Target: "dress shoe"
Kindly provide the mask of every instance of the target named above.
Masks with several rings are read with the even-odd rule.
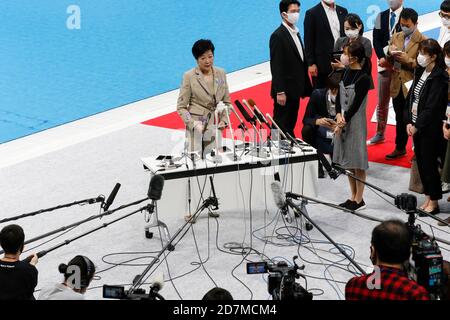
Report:
[[[373,145],[382,143],[386,140],[385,139],[384,135],[380,134],[377,133],[376,135],[371,138],[372,139],[367,140],[367,145]]]
[[[386,154],[386,159],[389,160],[391,160],[399,158],[405,155],[406,155],[406,150],[398,150],[396,149],[391,153],[387,155]]]

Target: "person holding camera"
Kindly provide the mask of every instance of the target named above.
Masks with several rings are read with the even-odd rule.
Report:
[[[407,131],[408,135],[413,137],[414,145],[414,151],[416,156],[418,169],[423,186],[426,199],[424,203],[419,208],[431,214],[439,214],[438,200],[442,199],[442,191],[440,174],[438,168],[438,159],[441,155],[445,141],[441,130],[448,102],[448,82],[449,76],[445,68],[445,64],[442,50],[438,42],[432,38],[421,42],[419,48],[419,54],[417,60],[418,66],[415,73],[414,82],[409,92],[407,99],[407,107],[409,111],[409,117],[407,127]]]
[[[41,290],[38,300],[84,300],[84,295],[94,276],[95,272],[95,264],[88,258],[81,255],[77,255],[67,264],[59,264],[59,272],[64,275],[64,282]]]
[[[409,260],[411,252],[412,240],[410,231],[404,222],[399,220],[391,220],[383,222],[373,229],[370,250],[371,251],[370,258],[376,270],[371,274],[352,278],[346,285],[345,292],[345,296],[346,300],[429,300],[430,298],[426,289],[414,281],[409,279],[404,269],[404,263]]]
[[[38,256],[34,253],[29,261],[20,261],[20,256],[24,249],[24,241],[25,237],[23,229],[17,225],[8,225],[1,230],[0,235],[0,244],[4,251],[4,257],[0,261],[0,300],[35,300],[33,293],[38,282],[38,271],[35,266],[38,261]]]

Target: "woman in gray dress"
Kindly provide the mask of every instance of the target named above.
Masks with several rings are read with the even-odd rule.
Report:
[[[366,144],[367,129],[366,116],[366,111],[368,96],[371,84],[371,79],[368,74],[371,67],[370,61],[366,55],[364,46],[358,41],[350,43],[344,47],[343,60],[349,62],[343,74],[337,99],[336,108],[337,115],[336,118],[338,125],[335,130],[333,162],[350,171],[361,181],[365,181],[368,167],[368,156]],[[348,200],[339,206],[356,211],[364,209],[366,206],[363,199],[364,183],[349,177],[351,196]]]

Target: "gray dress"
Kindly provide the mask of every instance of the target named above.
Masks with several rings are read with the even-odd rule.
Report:
[[[360,107],[349,123],[345,127],[340,135],[335,135],[334,143],[333,162],[338,164],[346,169],[357,169],[366,170],[369,168],[368,161],[368,155],[366,143],[367,134],[366,111],[368,96],[366,95]],[[340,100],[342,111],[342,113],[348,111],[354,100],[356,95],[355,88],[355,83],[345,87],[343,80],[340,83]]]

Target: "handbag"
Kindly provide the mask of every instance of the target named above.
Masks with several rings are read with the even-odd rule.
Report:
[[[417,164],[416,157],[414,156],[411,161],[410,181],[409,182],[409,190],[417,193],[422,194],[424,193],[424,190],[422,182],[420,176]]]

